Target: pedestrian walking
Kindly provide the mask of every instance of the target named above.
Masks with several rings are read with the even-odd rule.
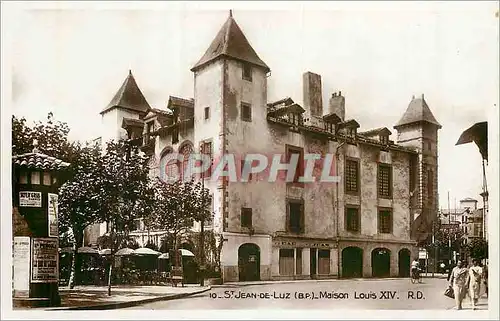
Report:
[[[478,259],[473,259],[472,265],[469,269],[469,294],[473,310],[476,310],[476,306],[480,295],[480,289],[482,281],[483,272]]]
[[[450,277],[449,286],[453,288],[457,311],[462,309],[462,303],[466,295],[467,291],[467,287],[469,280],[469,270],[464,266],[466,266],[462,260],[459,260],[456,267],[452,271]]]

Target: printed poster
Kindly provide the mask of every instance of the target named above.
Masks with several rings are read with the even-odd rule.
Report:
[[[13,246],[13,267],[14,271],[13,278],[13,288],[15,292],[19,293],[23,293],[29,294],[30,266],[30,237],[22,236],[14,237]]]
[[[33,239],[32,250],[32,265],[31,282],[45,283],[54,282],[58,282],[59,277],[58,270],[58,238],[37,238]]]
[[[40,192],[25,191],[21,191],[19,194],[19,206],[22,207],[42,207],[42,193]]]

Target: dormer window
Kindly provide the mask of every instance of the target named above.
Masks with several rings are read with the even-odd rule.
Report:
[[[242,77],[243,79],[248,81],[252,81],[252,69],[251,65],[247,63],[243,63]]]
[[[381,144],[388,145],[389,143],[389,136],[387,135],[380,135],[379,138]]]
[[[357,129],[355,128],[350,127],[352,128],[347,128],[347,135],[352,138],[355,138],[357,133]]]
[[[296,113],[289,113],[289,122],[296,126],[298,126],[302,124],[302,118],[300,114]]]
[[[332,123],[328,122],[324,122],[324,126],[325,130],[331,133],[334,133],[335,131],[335,125]]]

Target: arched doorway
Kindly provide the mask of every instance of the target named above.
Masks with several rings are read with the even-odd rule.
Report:
[[[372,269],[372,277],[390,277],[390,257],[391,253],[389,249],[383,248],[377,248],[372,251],[371,257]]]
[[[240,246],[238,250],[238,263],[239,277],[239,281],[256,281],[260,280],[260,248],[255,244],[251,243],[247,243]]]
[[[399,251],[398,258],[399,276],[402,277],[409,277],[410,275],[410,265],[411,257],[410,259],[411,254],[409,250],[407,249],[402,249]]]
[[[356,247],[346,247],[342,252],[342,277],[347,278],[362,277],[363,263],[363,249]]]

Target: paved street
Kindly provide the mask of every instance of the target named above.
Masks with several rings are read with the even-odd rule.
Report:
[[[414,309],[451,309],[454,305],[454,300],[447,298],[443,294],[448,282],[444,279],[430,279],[423,279],[422,284],[411,284],[410,279],[366,280],[338,280],[280,283],[224,288],[215,288],[205,293],[187,298],[165,302],[158,302],[135,307],[130,309],[259,309]],[[479,303],[478,309],[487,309],[487,299],[483,298]],[[470,309],[468,296],[464,305],[464,309]]]

